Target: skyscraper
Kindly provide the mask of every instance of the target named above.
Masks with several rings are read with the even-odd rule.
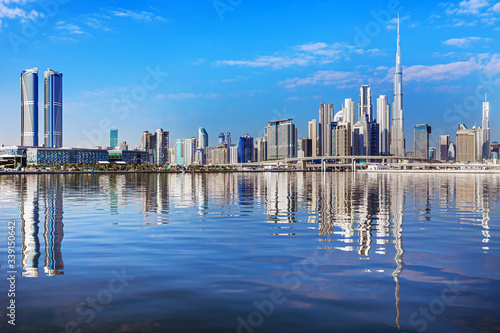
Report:
[[[368,115],[368,122],[369,122],[373,119],[373,115],[371,97],[371,89],[369,85],[362,85],[360,89],[360,102],[358,108],[359,108],[358,115],[358,120],[363,119],[364,115]]]
[[[163,129],[157,129],[155,134],[156,136],[156,141],[155,139],[156,145],[155,164],[159,164],[161,165],[169,163],[168,159],[169,137],[169,132],[167,131],[163,131]]]
[[[394,75],[394,92],[393,115],[393,120],[391,134],[391,145],[390,147],[392,155],[397,156],[404,157],[406,153],[405,148],[404,122],[403,109],[403,98],[402,77],[401,54],[400,40],[399,23],[399,17],[398,17],[397,40],[396,68]]]
[[[21,73],[21,146],[38,146],[38,68],[34,68],[32,69],[27,69]]]
[[[355,102],[351,99],[345,99],[344,109],[343,114],[343,119],[345,123],[349,123],[351,127],[355,124]]]
[[[318,136],[317,135],[317,123],[316,119],[314,119],[308,122],[308,137],[311,141],[312,146],[311,149],[311,155],[312,157],[316,157],[318,152],[317,149]]]
[[[222,146],[225,141],[225,136],[223,131],[221,131],[218,137],[218,145],[221,146]]]
[[[231,134],[229,130],[228,129],[226,137],[227,147],[227,162],[228,164],[231,163]],[[208,143],[207,144],[208,146]]]
[[[199,133],[198,144],[198,148],[205,150],[208,145],[209,145],[208,140],[208,134],[205,128],[203,127],[199,127]]]
[[[319,111],[319,117],[318,140],[318,156],[328,156],[328,151],[330,150],[328,146],[329,128],[330,123],[333,122],[333,118],[334,104],[329,104],[321,103]]]
[[[448,153],[450,142],[450,136],[448,135],[442,135],[441,134],[440,139],[439,159],[439,160],[445,162],[448,160]]]
[[[476,135],[477,134],[475,129],[468,129],[461,126],[456,133],[457,138],[456,155],[456,161],[461,162],[475,162],[477,154]]]
[[[485,159],[489,159],[490,151],[490,136],[489,115],[489,102],[487,102],[487,98],[485,94],[485,102],[483,102],[483,108],[482,127],[483,135],[482,158]]]
[[[431,132],[431,127],[426,124],[420,124],[415,126],[414,131],[414,150],[415,158],[425,159],[429,159],[429,135]]]
[[[388,103],[388,99],[386,95],[381,95],[377,100],[377,121],[379,125],[379,151],[380,155],[390,155],[390,106]]]
[[[110,145],[111,149],[116,149],[114,148],[118,146],[118,129],[110,129]]]
[[[62,120],[63,122],[63,111],[62,104],[63,100],[62,85],[62,79],[63,75],[50,69],[44,72],[45,98],[44,104],[45,118],[45,147],[56,148],[62,147],[63,143],[63,139],[62,135],[63,127]]]

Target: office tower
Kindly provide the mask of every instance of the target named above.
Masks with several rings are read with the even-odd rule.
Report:
[[[462,128],[466,126],[461,126],[456,133],[457,138],[456,157],[457,162],[476,162],[476,129],[474,128],[472,129]]]
[[[312,140],[308,138],[303,138],[298,140],[298,157],[311,157],[312,155]]]
[[[228,155],[230,156],[229,160],[229,164],[237,164],[238,162],[238,146],[234,145],[235,146],[231,146],[228,150]],[[257,141],[259,140],[258,138]]]
[[[336,146],[335,150],[336,152],[336,156],[351,156],[352,137],[351,124],[348,122],[344,122],[337,125],[336,132]]]
[[[199,148],[205,150],[208,145],[209,145],[208,140],[208,134],[205,128],[203,127],[199,127],[198,147]]]
[[[369,85],[362,85],[360,89],[360,102],[358,108],[359,109],[358,114],[358,120],[363,118],[366,115],[368,115],[368,122],[370,122],[373,118],[372,110],[371,93],[371,89]]]
[[[450,136],[448,135],[441,135],[440,137],[440,141],[439,160],[445,162],[448,160],[448,153],[450,142]]]
[[[192,138],[188,139],[176,139],[176,151],[177,165],[192,165],[195,152],[196,142],[196,138]]]
[[[221,146],[222,146],[225,141],[225,136],[223,131],[222,130],[218,137],[218,145]]]
[[[62,79],[63,75],[50,69],[44,72],[45,96],[45,101],[44,105],[45,115],[45,147],[56,148],[61,148],[63,144],[62,134],[63,128],[62,120],[63,115],[62,114],[63,110],[62,105],[63,100],[62,85]]]
[[[343,114],[344,122],[349,123],[351,127],[355,124],[355,102],[351,99],[345,99],[345,103],[343,109]]]
[[[193,164],[196,165],[205,165],[206,163],[206,157],[205,150],[201,148],[198,148],[195,150]]]
[[[456,149],[456,145],[452,142],[451,141],[449,146],[448,153],[448,161],[455,161],[457,156],[456,154],[457,150]]]
[[[317,128],[317,123],[316,119],[314,119],[308,122],[308,138],[311,140],[312,144],[311,153],[313,158],[314,157],[318,156],[318,152],[317,145],[318,141]]]
[[[118,145],[118,129],[110,129],[110,147],[111,149],[115,149]]]
[[[256,139],[256,146],[257,150],[256,161],[259,162],[266,161],[267,159],[267,142],[265,137],[261,137]],[[232,158],[231,156],[231,160],[233,160]]]
[[[495,141],[493,141],[490,146],[490,157],[493,159],[498,159],[500,154],[500,146],[499,142]]]
[[[333,120],[334,104],[328,104],[322,103],[319,110],[318,135],[318,156],[328,156],[328,151],[330,150],[327,144],[329,135],[329,125]]]
[[[484,132],[482,128],[474,126],[473,128],[476,134],[475,133],[476,152],[476,156],[475,161],[478,162],[482,162],[483,158],[483,151],[484,141],[483,136]]]
[[[399,19],[398,17],[397,40],[396,69],[394,75],[394,93],[393,114],[393,118],[391,134],[391,145],[390,147],[392,155],[401,157],[405,157],[405,143],[404,126],[403,103],[402,71],[401,60],[400,34],[399,31]]]
[[[297,129],[291,121],[293,119],[282,119],[284,120],[269,121],[266,129],[267,137],[267,156],[268,160],[278,160],[297,156]]]
[[[159,164],[161,165],[169,163],[168,159],[169,137],[169,132],[167,131],[163,131],[163,129],[157,129],[155,134],[156,138],[155,142],[156,144],[155,151],[156,149],[155,160],[155,164]]]
[[[390,106],[388,103],[388,99],[386,95],[381,95],[377,100],[377,121],[379,125],[379,151],[380,155],[390,155]]]
[[[31,69],[27,69],[21,73],[21,146],[38,146],[38,68]]]
[[[239,138],[238,145],[238,163],[244,163],[251,162],[253,161],[254,141],[253,137],[248,134],[247,135],[243,137],[243,136]]]
[[[487,99],[485,94],[485,102],[483,102],[483,107],[482,128],[483,133],[482,158],[485,159],[489,159],[490,157],[490,135],[489,114],[489,102],[487,102]]]
[[[414,150],[415,158],[425,159],[429,159],[429,135],[431,132],[431,127],[426,124],[419,124],[414,127]]]
[[[436,147],[430,147],[429,150],[429,159],[434,160],[436,159],[436,151],[437,151]]]

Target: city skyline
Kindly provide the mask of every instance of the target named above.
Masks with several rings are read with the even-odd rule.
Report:
[[[257,138],[268,120],[292,117],[299,130],[299,138],[307,137],[307,122],[316,117],[317,107],[322,102],[335,104],[335,114],[340,110],[345,99],[352,98],[358,107],[357,92],[362,84],[370,84],[373,99],[380,95],[388,95],[392,105],[393,60],[397,12],[401,12],[401,22],[403,57],[403,81],[405,85],[405,127],[407,147],[413,147],[411,134],[414,124],[427,123],[432,126],[431,145],[438,146],[439,135],[447,134],[454,138],[457,124],[464,123],[471,127],[482,122],[481,100],[475,98],[475,90],[480,84],[486,68],[496,75],[498,53],[490,40],[497,30],[494,20],[483,24],[492,31],[446,26],[455,20],[462,20],[472,25],[479,16],[489,17],[498,9],[493,2],[473,10],[466,2],[431,8],[427,11],[404,2],[391,12],[386,6],[370,6],[350,23],[339,20],[338,25],[320,32],[310,23],[299,38],[287,37],[285,43],[295,39],[294,55],[280,54],[283,44],[267,48],[270,53],[275,52],[274,60],[269,57],[257,61],[258,54],[264,54],[264,49],[256,47],[255,38],[262,36],[259,28],[249,43],[253,50],[247,48],[236,54],[224,49],[219,53],[195,59],[190,58],[190,63],[183,63],[184,76],[175,75],[171,63],[147,57],[142,61],[136,55],[140,68],[127,57],[127,69],[120,73],[126,83],[112,93],[109,89],[96,90],[104,85],[117,83],[114,78],[105,74],[106,79],[92,86],[82,73],[90,65],[97,65],[91,61],[72,65],[60,57],[55,50],[65,48],[70,51],[83,44],[97,43],[102,34],[90,35],[79,16],[81,33],[70,34],[64,29],[70,24],[63,19],[74,9],[70,3],[61,7],[58,19],[45,27],[50,31],[64,36],[63,30],[75,41],[53,41],[55,51],[41,52],[39,56],[27,55],[20,44],[18,60],[10,62],[6,71],[7,75],[15,63],[25,64],[16,71],[49,61],[65,72],[64,146],[80,146],[82,142],[105,144],[111,127],[120,129],[121,136],[132,146],[138,145],[142,130],[149,128],[165,128],[173,139],[196,136],[197,127],[204,126],[210,134],[230,130],[238,137],[248,133]],[[94,2],[89,2],[87,10],[114,12],[113,20],[123,20],[115,28],[115,34],[125,38],[125,22],[131,22],[145,30],[156,28],[177,27],[174,13],[180,10],[175,7],[148,7],[141,11],[138,4],[127,3],[121,10],[96,8]],[[247,17],[251,21],[255,15],[251,4],[242,4],[224,13],[224,19],[220,20],[219,13],[209,5],[214,17],[208,17],[210,31],[217,29],[224,31],[235,24],[235,20]],[[355,44],[358,30],[365,33],[368,23],[378,23],[378,32],[369,38],[369,47],[378,48],[379,55],[371,48],[362,48],[349,54],[349,60],[342,51],[339,58],[332,56],[340,51],[333,46],[335,42]],[[151,73],[169,73],[168,77],[159,75],[147,84],[157,87],[150,91],[144,101],[134,108],[124,108],[120,97],[129,95],[135,87],[142,87],[144,78]],[[3,117],[10,123],[19,122],[18,99],[11,95],[14,83],[7,79],[2,84]],[[435,21],[443,21],[438,30],[441,40],[435,41],[430,37],[427,53],[418,53],[423,60],[419,62],[415,54],[416,46],[421,45],[418,36],[425,29],[422,24],[433,15]],[[481,88],[481,95],[489,91],[491,105],[490,123],[495,123],[499,118],[495,111],[498,101],[490,89],[497,89],[495,85]],[[7,145],[19,144],[18,134],[11,138],[10,127],[3,126],[0,136],[0,143]],[[2,31],[20,34],[15,28],[16,20],[3,17]],[[326,40],[333,30],[342,28],[349,32],[340,41]],[[212,82],[211,90],[193,91],[198,81]],[[481,52],[484,58],[464,57],[471,51]],[[296,8],[285,6],[280,8],[285,13],[296,13]],[[13,4],[9,7],[30,8],[37,4]],[[492,126],[491,141],[499,139],[497,129]],[[350,6],[332,5],[326,7],[347,11]],[[104,131],[99,130],[103,122],[109,120],[112,125]],[[477,38],[459,37],[459,33],[486,36]],[[8,37],[1,40],[14,55]],[[311,4],[306,13],[318,10],[318,4]],[[233,86],[241,91],[238,96],[226,86]],[[142,20],[133,13],[141,13],[150,18]],[[278,89],[277,98],[271,98],[269,92]],[[202,71],[197,79],[192,77],[192,71]],[[183,10],[195,10],[189,1]],[[389,15],[386,20],[375,20],[382,14]],[[305,65],[297,59],[312,59]],[[268,4],[269,10],[277,10],[276,5]],[[456,90],[461,93],[450,94],[446,89]],[[35,39],[30,46],[40,48]],[[247,122],[246,113],[254,115]],[[355,79],[342,85],[350,76]],[[451,57],[458,61],[446,63]],[[110,63],[109,70],[118,68]],[[186,30],[187,37],[194,31]],[[293,4],[298,7],[302,3],[298,1]],[[78,119],[82,114],[86,115],[85,119]],[[446,51],[455,53],[444,56]],[[76,90],[86,93],[77,95]],[[104,70],[100,64],[96,69]],[[465,100],[463,96],[474,98]]]

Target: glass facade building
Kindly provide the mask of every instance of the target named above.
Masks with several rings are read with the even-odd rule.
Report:
[[[38,146],[38,68],[31,69],[27,69],[21,73],[21,146]]]
[[[244,163],[251,162],[253,161],[254,141],[253,137],[247,134],[246,136],[242,137],[239,138],[238,145],[238,163]]]
[[[415,126],[414,131],[414,153],[415,158],[425,159],[429,159],[429,135],[431,132],[431,127],[426,124],[420,124]]]
[[[112,149],[116,149],[114,148],[118,147],[118,129],[110,129],[110,148]]]
[[[45,138],[44,143],[45,147],[54,148],[59,148],[63,146],[62,131],[63,131],[62,116],[63,111],[62,106],[63,97],[62,92],[62,79],[63,75],[50,69],[44,72],[45,97],[44,101],[45,125]]]

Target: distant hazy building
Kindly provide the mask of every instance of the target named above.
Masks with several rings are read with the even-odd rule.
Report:
[[[317,129],[317,123],[316,119],[312,119],[308,124],[308,137],[311,141],[312,142],[311,155],[312,157],[316,157],[318,153],[317,144],[318,140]]]
[[[358,108],[359,108],[358,113],[358,120],[363,119],[366,114],[368,117],[368,122],[370,122],[373,118],[373,110],[371,98],[371,89],[369,85],[362,85],[360,89],[360,100]]]
[[[456,161],[456,153],[457,153],[456,149],[456,145],[452,142],[451,141],[449,146],[448,153],[448,161]]]
[[[226,137],[226,141],[227,145],[226,146],[228,150],[227,151],[227,163],[230,163],[231,157],[231,152],[232,152],[230,148],[231,148],[232,143],[231,142],[231,134],[229,130],[228,129]]]
[[[490,157],[493,159],[499,159],[500,151],[500,146],[499,142],[495,141],[493,141],[490,145]]]
[[[429,150],[429,159],[434,160],[436,160],[436,154],[437,150],[436,147],[430,147]]]
[[[124,142],[120,143],[119,147],[118,145],[119,150],[129,150],[129,148],[127,142],[123,141]],[[114,149],[113,147],[112,149]]]
[[[461,127],[456,134],[457,145],[456,150],[456,160],[459,162],[476,162],[477,145],[476,144],[476,129],[469,129]]]
[[[298,149],[297,156],[300,157],[312,157],[312,140],[308,138],[303,138],[298,140]]]
[[[414,127],[414,150],[415,158],[425,159],[429,159],[429,135],[431,132],[431,126],[424,124],[419,124]]]
[[[45,119],[44,125],[45,123],[45,147],[58,148],[63,147],[63,109],[62,74],[47,68],[47,70],[44,74],[45,97],[44,101]]]
[[[188,139],[176,139],[176,151],[177,165],[192,165],[194,157],[196,146],[196,138],[192,138]]]
[[[221,146],[222,146],[225,141],[225,135],[223,131],[221,131],[218,137],[218,145]]]
[[[440,138],[439,158],[440,161],[446,162],[448,159],[448,153],[450,142],[450,136],[448,135],[441,135]]]
[[[380,155],[390,155],[390,106],[388,102],[388,99],[386,95],[381,95],[377,100],[377,122],[379,125],[379,149]]]
[[[293,119],[282,119],[284,120],[269,121],[266,129],[267,137],[267,156],[268,160],[278,160],[297,156],[297,129],[291,121]]]
[[[118,145],[118,129],[110,129],[110,146],[108,146],[112,149],[115,149]]]
[[[243,136],[239,138],[238,145],[238,162],[241,163],[253,162],[254,145],[254,141],[253,137],[248,134],[247,135],[243,137]]]
[[[485,102],[483,102],[483,107],[482,128],[482,142],[483,140],[482,149],[482,158],[485,159],[489,159],[490,157],[490,133],[489,114],[490,106],[486,99],[486,95],[485,98]]]
[[[329,126],[333,121],[334,104],[327,104],[321,103],[319,111],[318,134],[318,156],[328,156],[328,151],[330,150],[328,146],[328,138],[330,134],[329,131]]]
[[[31,69],[27,69],[21,73],[21,146],[38,146],[38,68]]]
[[[208,140],[208,134],[205,128],[203,127],[199,127],[198,144],[198,148],[205,150],[208,145],[209,145]]]

